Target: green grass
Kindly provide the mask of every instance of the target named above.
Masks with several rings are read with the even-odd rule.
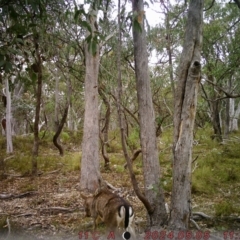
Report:
[[[213,169],[211,167],[207,166],[201,166],[203,167],[199,168],[193,173],[192,178],[192,193],[195,194],[200,194],[204,193],[205,194],[212,195],[216,192],[215,191],[218,181],[213,173]]]
[[[195,143],[193,147],[193,154],[192,158],[193,160],[192,169],[194,169],[192,176],[192,195],[194,202],[198,202],[194,211],[202,211],[210,215],[218,217],[219,216],[228,216],[232,214],[240,214],[239,191],[240,193],[240,150],[239,146],[240,142],[239,133],[234,133],[230,135],[230,140],[223,144],[212,140],[210,136],[213,134],[212,129],[207,125],[203,128],[197,129],[194,136]],[[161,184],[166,193],[171,193],[172,183],[172,129],[166,129],[162,134],[161,138],[158,139],[159,157],[162,175]],[[224,227],[222,224],[218,222],[219,227]]]
[[[57,152],[58,151],[51,151],[51,154],[50,152],[41,154],[41,151],[37,158],[38,164],[38,170],[41,172],[45,172],[52,171],[58,169],[60,169],[64,171],[79,171],[80,169],[80,162],[81,154],[79,153],[67,153],[62,157],[61,158]],[[32,155],[30,154],[16,153],[10,159],[6,161],[5,166],[5,170],[8,171],[13,171],[17,173],[19,173],[23,175],[25,174],[29,174],[31,172],[32,160]]]
[[[226,216],[230,216],[231,214],[236,213],[237,209],[233,206],[235,205],[229,201],[228,202],[226,201],[221,201],[220,203],[216,203],[214,206],[215,210],[215,215],[218,217]]]

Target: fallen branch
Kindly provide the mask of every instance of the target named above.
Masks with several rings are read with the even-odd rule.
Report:
[[[24,214],[20,214],[13,216],[16,217],[25,217],[37,215],[34,213],[22,213]]]
[[[113,186],[113,185],[109,183],[105,180],[106,183],[108,188],[114,191],[115,192],[119,192],[122,190],[119,188],[117,188]]]
[[[24,177],[24,174],[6,174],[6,176],[11,177],[17,178],[21,178]]]
[[[10,155],[12,156],[9,156],[2,160],[5,162],[5,161],[15,157],[15,155]]]
[[[60,171],[61,169],[62,168],[48,172],[44,173],[44,175],[48,175],[56,173]]]
[[[193,215],[192,218],[194,220],[198,220],[203,218],[208,219],[212,219],[212,217],[202,212],[195,212],[191,215]]]
[[[0,199],[4,200],[8,199],[21,198],[37,194],[37,192],[35,191],[31,191],[27,192],[15,195],[16,194],[0,194]]]
[[[191,221],[197,229],[200,230],[201,230],[201,229],[197,223],[192,219],[190,219],[190,223]]]

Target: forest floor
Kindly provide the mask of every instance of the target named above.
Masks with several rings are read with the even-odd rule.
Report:
[[[43,143],[41,147],[45,154],[39,158],[39,176],[34,178],[28,176],[31,163],[30,145],[29,151],[19,152],[6,158],[5,173],[5,178],[0,180],[0,239],[100,239],[92,234],[92,219],[84,217],[83,200],[80,195],[79,189],[80,173],[80,152],[78,148],[67,152],[61,159],[54,148],[48,148],[47,152]],[[240,158],[238,140],[226,145],[201,145],[201,138],[198,144],[194,149],[193,167],[192,205],[193,215],[196,224],[192,223],[190,231],[195,232],[198,226],[203,233],[201,237],[191,238],[177,234],[174,239],[209,239],[207,233],[220,233],[220,239],[240,239]],[[104,179],[116,188],[130,201],[134,208],[136,217],[136,230],[141,239],[172,239],[171,235],[161,238],[162,228],[148,235],[144,232],[146,228],[146,210],[134,193],[128,171],[124,167],[124,161],[122,153],[114,153],[110,153],[111,165],[111,171],[105,171],[102,166],[101,172]],[[162,179],[166,201],[169,207],[171,195],[171,163],[169,159],[169,147],[165,145],[160,147]],[[140,158],[134,162],[134,170],[141,189],[143,189],[142,164]],[[97,230],[102,234],[104,230],[104,225]],[[22,145],[19,145],[20,150]]]
[[[12,174],[5,179],[1,181],[0,190],[0,238],[5,239],[10,233],[10,239],[41,239],[92,239],[83,234],[89,234],[93,228],[92,219],[83,217],[85,214],[83,206],[83,200],[80,195],[79,186],[79,180],[80,178],[79,171],[64,172],[58,171],[47,172],[33,179],[29,176],[19,176]],[[110,172],[102,174],[103,178],[120,190],[133,205],[134,209],[137,214],[136,221],[144,224],[145,211],[142,205],[132,190],[130,181],[124,186],[120,183],[129,178],[126,170],[126,174]],[[100,232],[103,230],[100,225]]]

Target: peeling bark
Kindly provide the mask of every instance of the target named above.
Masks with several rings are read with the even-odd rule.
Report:
[[[191,215],[191,171],[192,155],[193,133],[197,103],[197,97],[201,73],[201,66],[200,62],[201,58],[202,34],[203,0],[191,0],[188,13],[188,18],[185,36],[185,40],[181,57],[177,73],[178,77],[177,82],[177,87],[175,92],[174,125],[173,163],[173,179],[171,205],[169,226],[173,229],[188,229]]]

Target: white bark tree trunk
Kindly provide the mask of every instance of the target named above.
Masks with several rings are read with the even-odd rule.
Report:
[[[99,62],[99,47],[97,43],[95,56],[91,50],[90,43],[86,43],[85,48],[86,75],[85,76],[85,104],[84,123],[83,132],[82,153],[81,168],[80,189],[89,191],[94,192],[99,185],[100,173],[99,150],[99,125],[98,102],[98,84]],[[89,23],[92,29],[91,34],[94,35],[95,30],[96,32],[95,23],[97,14],[96,12],[89,15]]]
[[[6,109],[6,133],[7,149],[7,153],[11,153],[13,152],[12,135],[12,125],[11,120],[12,122],[11,104],[11,92],[9,90],[9,82],[7,78],[6,79],[5,81],[6,91],[7,104]]]
[[[230,117],[230,132],[234,131],[238,131],[238,120],[240,113],[240,102],[239,102],[236,110],[234,113],[235,103],[235,99],[231,99],[230,104],[230,109],[234,110],[233,111],[233,114],[229,113],[231,114]]]
[[[16,116],[16,110],[18,109],[18,105],[13,103],[17,103],[22,100],[22,96],[24,89],[23,85],[20,81],[12,78],[12,80],[14,84],[14,89],[12,93],[12,98],[13,102],[12,107],[12,121],[11,119],[12,127],[12,136],[16,135],[23,134],[25,133],[24,122],[25,122],[22,117]]]

